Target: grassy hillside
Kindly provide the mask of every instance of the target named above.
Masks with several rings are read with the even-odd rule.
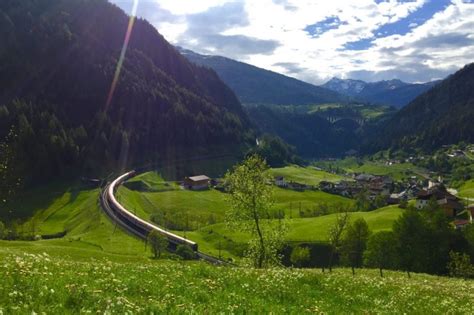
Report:
[[[459,189],[459,196],[464,197],[470,198],[474,198],[474,180],[472,180],[465,182]]]
[[[377,270],[362,270],[353,277],[348,269],[337,269],[331,274],[313,270],[279,269],[263,270],[216,267],[201,263],[181,263],[168,261],[120,262],[109,259],[72,259],[55,254],[11,254],[1,246],[0,251],[0,275],[2,282],[0,289],[0,312],[4,314],[29,313],[49,313],[53,314],[76,313],[110,313],[114,314],[133,313],[288,313],[296,314],[309,312],[318,313],[401,313],[432,314],[459,313],[470,314],[474,312],[473,300],[474,282],[417,274],[410,279],[400,272],[387,272],[385,278],[379,278]]]
[[[212,221],[222,221],[227,205],[225,193],[213,189],[204,191],[194,191],[184,190],[177,188],[173,190],[155,192],[131,190],[126,187],[120,187],[117,194],[119,199],[123,201],[124,205],[131,209],[142,210],[146,213],[146,217],[155,214],[159,214],[167,216],[187,215],[192,217],[202,225]],[[347,198],[318,191],[308,191],[300,192],[286,189],[274,188],[275,203],[273,208],[275,211],[280,210],[285,212],[287,216],[298,217],[300,206],[302,211],[311,211],[320,204],[334,205],[350,205],[354,202]],[[320,177],[316,177],[312,179],[307,178],[308,182],[312,181],[314,183],[323,178],[322,173],[318,173]],[[301,174],[296,174],[294,178],[302,179]],[[336,179],[335,175],[332,179]],[[171,183],[169,187],[173,187]]]
[[[42,188],[28,192],[27,197],[10,206],[23,214],[34,215],[19,227],[19,232],[37,235],[52,235],[62,233],[66,233],[64,237],[55,239],[32,242],[2,242],[2,247],[23,248],[28,251],[35,252],[49,251],[49,250],[61,252],[68,248],[78,249],[83,252],[84,256],[89,256],[88,251],[93,250],[101,255],[110,254],[117,254],[138,257],[145,257],[146,255],[143,242],[127,234],[113,224],[100,208],[98,203],[99,189],[86,189],[73,185],[60,191],[56,185],[50,186],[46,185]],[[99,256],[97,253],[92,256]]]
[[[348,269],[337,269],[331,274],[323,274],[317,270],[275,269],[267,270],[216,267],[204,263],[163,260],[150,260],[142,242],[116,228],[101,211],[97,204],[98,190],[72,187],[64,191],[43,195],[44,190],[32,191],[23,204],[26,212],[32,211],[26,205],[42,205],[31,221],[36,222],[38,234],[49,234],[67,231],[65,238],[32,242],[20,241],[0,241],[0,314],[39,313],[57,314],[72,313],[187,313],[251,312],[258,313],[428,313],[473,313],[474,308],[471,302],[474,282],[417,274],[408,279],[404,273],[386,271],[386,277],[381,279],[376,270],[359,270],[354,278]],[[235,231],[231,232],[221,223],[185,233],[187,237],[198,242],[204,252],[235,259],[247,236]],[[133,209],[138,215],[148,216],[156,207],[147,197],[174,194],[175,205],[182,201],[199,212],[207,201],[210,205],[218,192],[211,190],[197,198],[204,203],[199,207],[193,197],[179,198],[187,191],[175,190],[163,192],[142,192],[121,188],[121,202],[137,206]],[[325,241],[328,228],[334,221],[335,214],[314,218],[296,218],[287,220],[290,226],[289,241]],[[402,211],[394,206],[370,212],[352,213],[352,219],[364,217],[373,231],[387,230]],[[279,196],[289,203],[291,195],[320,200],[323,195],[311,195],[318,192],[299,193],[280,189]],[[148,183],[152,189],[164,182],[155,174],[146,174],[133,181]]]
[[[385,163],[377,161],[370,161],[366,160],[362,161],[352,157],[351,157],[340,160],[332,161],[322,161],[315,163],[319,166],[326,168],[332,167],[333,168],[338,168],[350,173],[366,173],[376,175],[386,175],[391,177],[396,180],[400,180],[407,177],[414,175],[424,174],[426,171],[421,168],[416,166],[411,163],[403,163],[390,165],[386,165]]]
[[[237,231],[232,231],[223,223],[207,226],[196,231],[186,233],[187,237],[198,242],[201,249],[214,255],[218,255],[220,246],[222,256],[226,258],[234,258],[240,254],[249,238],[247,234]],[[298,218],[288,219],[287,222],[289,229],[286,240],[292,242],[323,242],[327,241],[329,230],[336,220],[336,214],[322,216],[311,218]],[[385,230],[391,230],[393,222],[401,215],[402,211],[398,206],[388,206],[377,210],[369,212],[355,212],[351,213],[351,221],[361,217],[366,220],[372,232],[377,232]],[[183,235],[183,232],[178,231],[177,233]]]
[[[339,181],[343,179],[343,177],[329,173],[324,171],[320,171],[313,168],[307,168],[296,166],[288,166],[281,168],[275,168],[270,170],[272,176],[283,176],[287,182],[292,181],[309,185],[313,185],[317,186],[321,181],[326,181],[335,182]]]

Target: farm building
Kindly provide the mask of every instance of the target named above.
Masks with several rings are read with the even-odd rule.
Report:
[[[283,176],[276,176],[275,179],[275,185],[279,187],[286,188],[288,187],[288,183],[285,180]]]
[[[455,196],[449,193],[444,186],[436,186],[427,190],[423,190],[419,192],[417,197],[416,204],[416,209],[421,209],[427,206],[430,200],[434,199],[438,204],[445,212],[448,217],[453,217],[463,210],[463,206],[459,199]]]
[[[194,190],[204,190],[209,188],[210,180],[211,180],[208,176],[204,175],[198,175],[200,176],[185,177],[184,181],[183,182],[183,186],[185,189]]]

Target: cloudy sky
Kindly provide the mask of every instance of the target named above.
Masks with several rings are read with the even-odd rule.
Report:
[[[323,83],[333,76],[371,81],[398,78],[408,82],[422,82],[443,78],[466,64],[474,61],[474,0],[173,0],[109,0],[131,14],[134,1],[138,1],[137,15],[146,19],[171,43],[200,53],[225,56],[317,84]]]

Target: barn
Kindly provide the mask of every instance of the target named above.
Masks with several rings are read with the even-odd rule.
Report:
[[[197,175],[199,176],[185,177],[185,178],[183,182],[183,186],[185,189],[194,190],[204,190],[209,188],[210,180],[211,180],[208,176],[204,175]]]

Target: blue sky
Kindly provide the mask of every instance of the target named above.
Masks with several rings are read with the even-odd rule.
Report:
[[[221,55],[295,77],[319,85],[334,76],[372,81],[397,78],[409,82],[423,82],[443,78],[466,64],[474,61],[474,0],[273,0],[110,0],[129,14],[134,1],[138,1],[138,15],[148,20],[173,44],[205,54]]]

